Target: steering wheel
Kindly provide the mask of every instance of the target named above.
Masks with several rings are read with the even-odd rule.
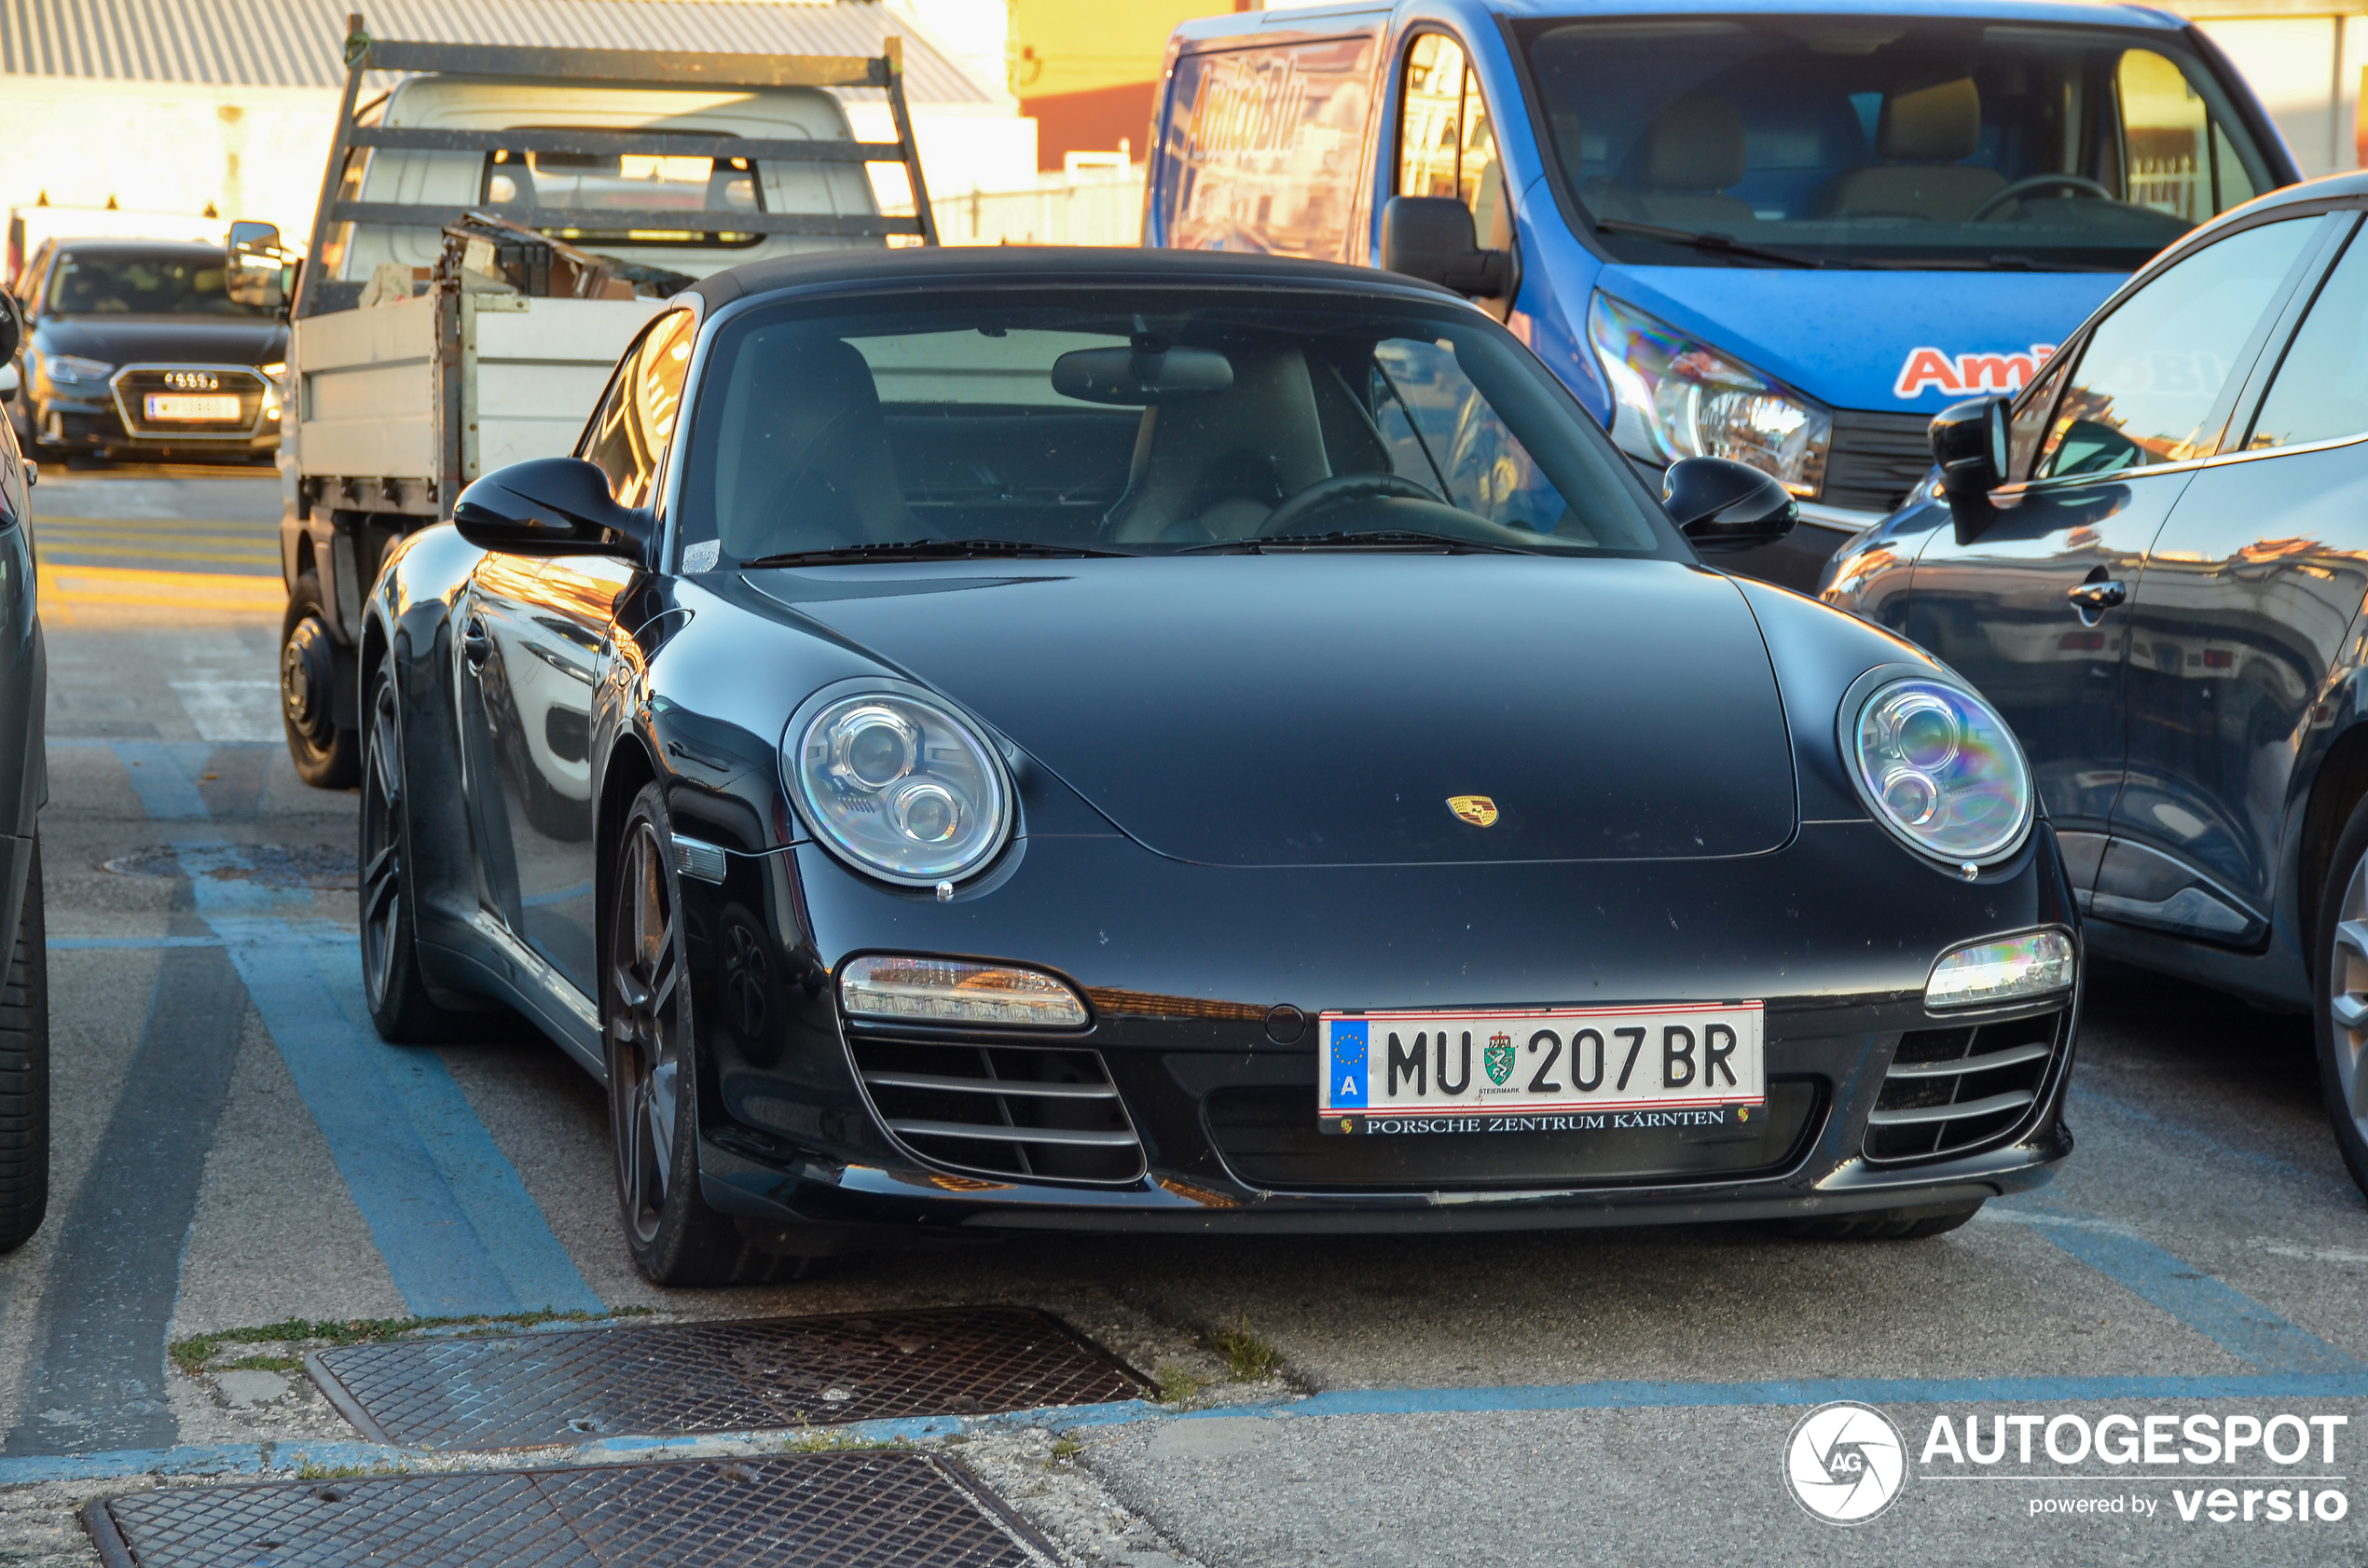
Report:
[[[2112,191],[2095,180],[2071,173],[2049,173],[2028,177],[2013,182],[1995,192],[1977,206],[1964,221],[1969,222],[1981,221],[1996,209],[2026,194],[2041,189],[2068,188],[2105,200],[2117,199]]]
[[[1306,531],[1302,526],[1310,516],[1333,505],[1350,500],[1397,497],[1440,503],[1440,497],[1427,488],[1393,473],[1354,473],[1329,476],[1304,488],[1281,502],[1258,529],[1252,537],[1268,538]]]

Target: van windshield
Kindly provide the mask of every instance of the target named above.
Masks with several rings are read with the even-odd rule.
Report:
[[[1895,267],[2129,271],[2196,225],[2269,188],[2270,170],[2212,74],[2176,34],[1910,18],[1761,15],[1749,18],[1526,22],[1520,26],[1566,188],[1603,247],[1620,260],[1659,265]]]
[[[961,289],[750,312],[721,329],[704,360],[680,492],[684,570],[697,571],[833,555],[884,558],[956,544],[967,551],[1154,555],[1341,546],[1503,550],[1551,555],[1673,555],[1646,493],[1578,405],[1501,328],[1467,307],[1260,288]]]

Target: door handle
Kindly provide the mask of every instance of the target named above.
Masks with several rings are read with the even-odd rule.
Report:
[[[2076,608],[2086,614],[2093,615],[2127,602],[2127,589],[2125,584],[2113,580],[2082,584],[2069,590],[2067,596]]]
[[[484,623],[480,618],[472,615],[464,625],[462,639],[462,646],[465,661],[474,671],[491,651],[491,642]]]

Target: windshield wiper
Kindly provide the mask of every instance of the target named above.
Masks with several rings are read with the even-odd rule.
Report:
[[[814,550],[778,553],[737,563],[737,570],[788,567],[886,558],[910,559],[1030,558],[1129,556],[1132,552],[998,538],[864,543]]]
[[[1756,246],[1719,232],[1688,230],[1618,218],[1601,217],[1594,220],[1597,231],[1630,234],[1714,253],[1738,255],[1797,268],[1822,268],[1827,265],[1824,261],[1790,252]]]
[[[1278,546],[1290,550],[1334,548],[1394,550],[1426,552],[1443,547],[1450,553],[1491,553],[1544,554],[1517,545],[1417,530],[1393,529],[1243,538],[1185,547],[1176,555],[1224,553],[1260,554],[1268,547]]]

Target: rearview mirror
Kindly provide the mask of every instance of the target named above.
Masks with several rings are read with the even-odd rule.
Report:
[[[235,302],[254,308],[276,309],[285,302],[283,269],[286,264],[281,234],[276,226],[266,222],[243,220],[230,224],[227,245],[227,268],[224,292]]]
[[[1384,269],[1438,283],[1469,297],[1500,297],[1508,293],[1512,271],[1510,253],[1503,250],[1482,250],[1477,243],[1471,211],[1456,199],[1400,196],[1390,199],[1384,208],[1379,265]]]
[[[1798,502],[1780,482],[1760,470],[1731,460],[1700,457],[1682,460],[1670,467],[1664,475],[1663,500],[1672,519],[1701,553],[1709,554],[1736,552],[1775,543],[1789,534],[1799,516]]]
[[[461,491],[453,508],[453,522],[463,538],[479,548],[519,556],[610,555],[642,563],[656,530],[651,513],[620,505],[612,498],[606,474],[595,464],[573,457],[532,460],[512,464],[476,480]]]
[[[1955,524],[1958,543],[1970,543],[1996,516],[1989,494],[2004,483],[2008,459],[2008,399],[2002,396],[1971,400],[1955,405],[1934,419],[1928,432],[1929,446],[1941,471],[1941,485]]]
[[[1229,390],[1234,382],[1231,362],[1223,353],[1201,349],[1171,347],[1152,338],[1136,347],[1078,350],[1058,356],[1050,376],[1054,391],[1067,397],[1105,404],[1142,406],[1209,395]]]

